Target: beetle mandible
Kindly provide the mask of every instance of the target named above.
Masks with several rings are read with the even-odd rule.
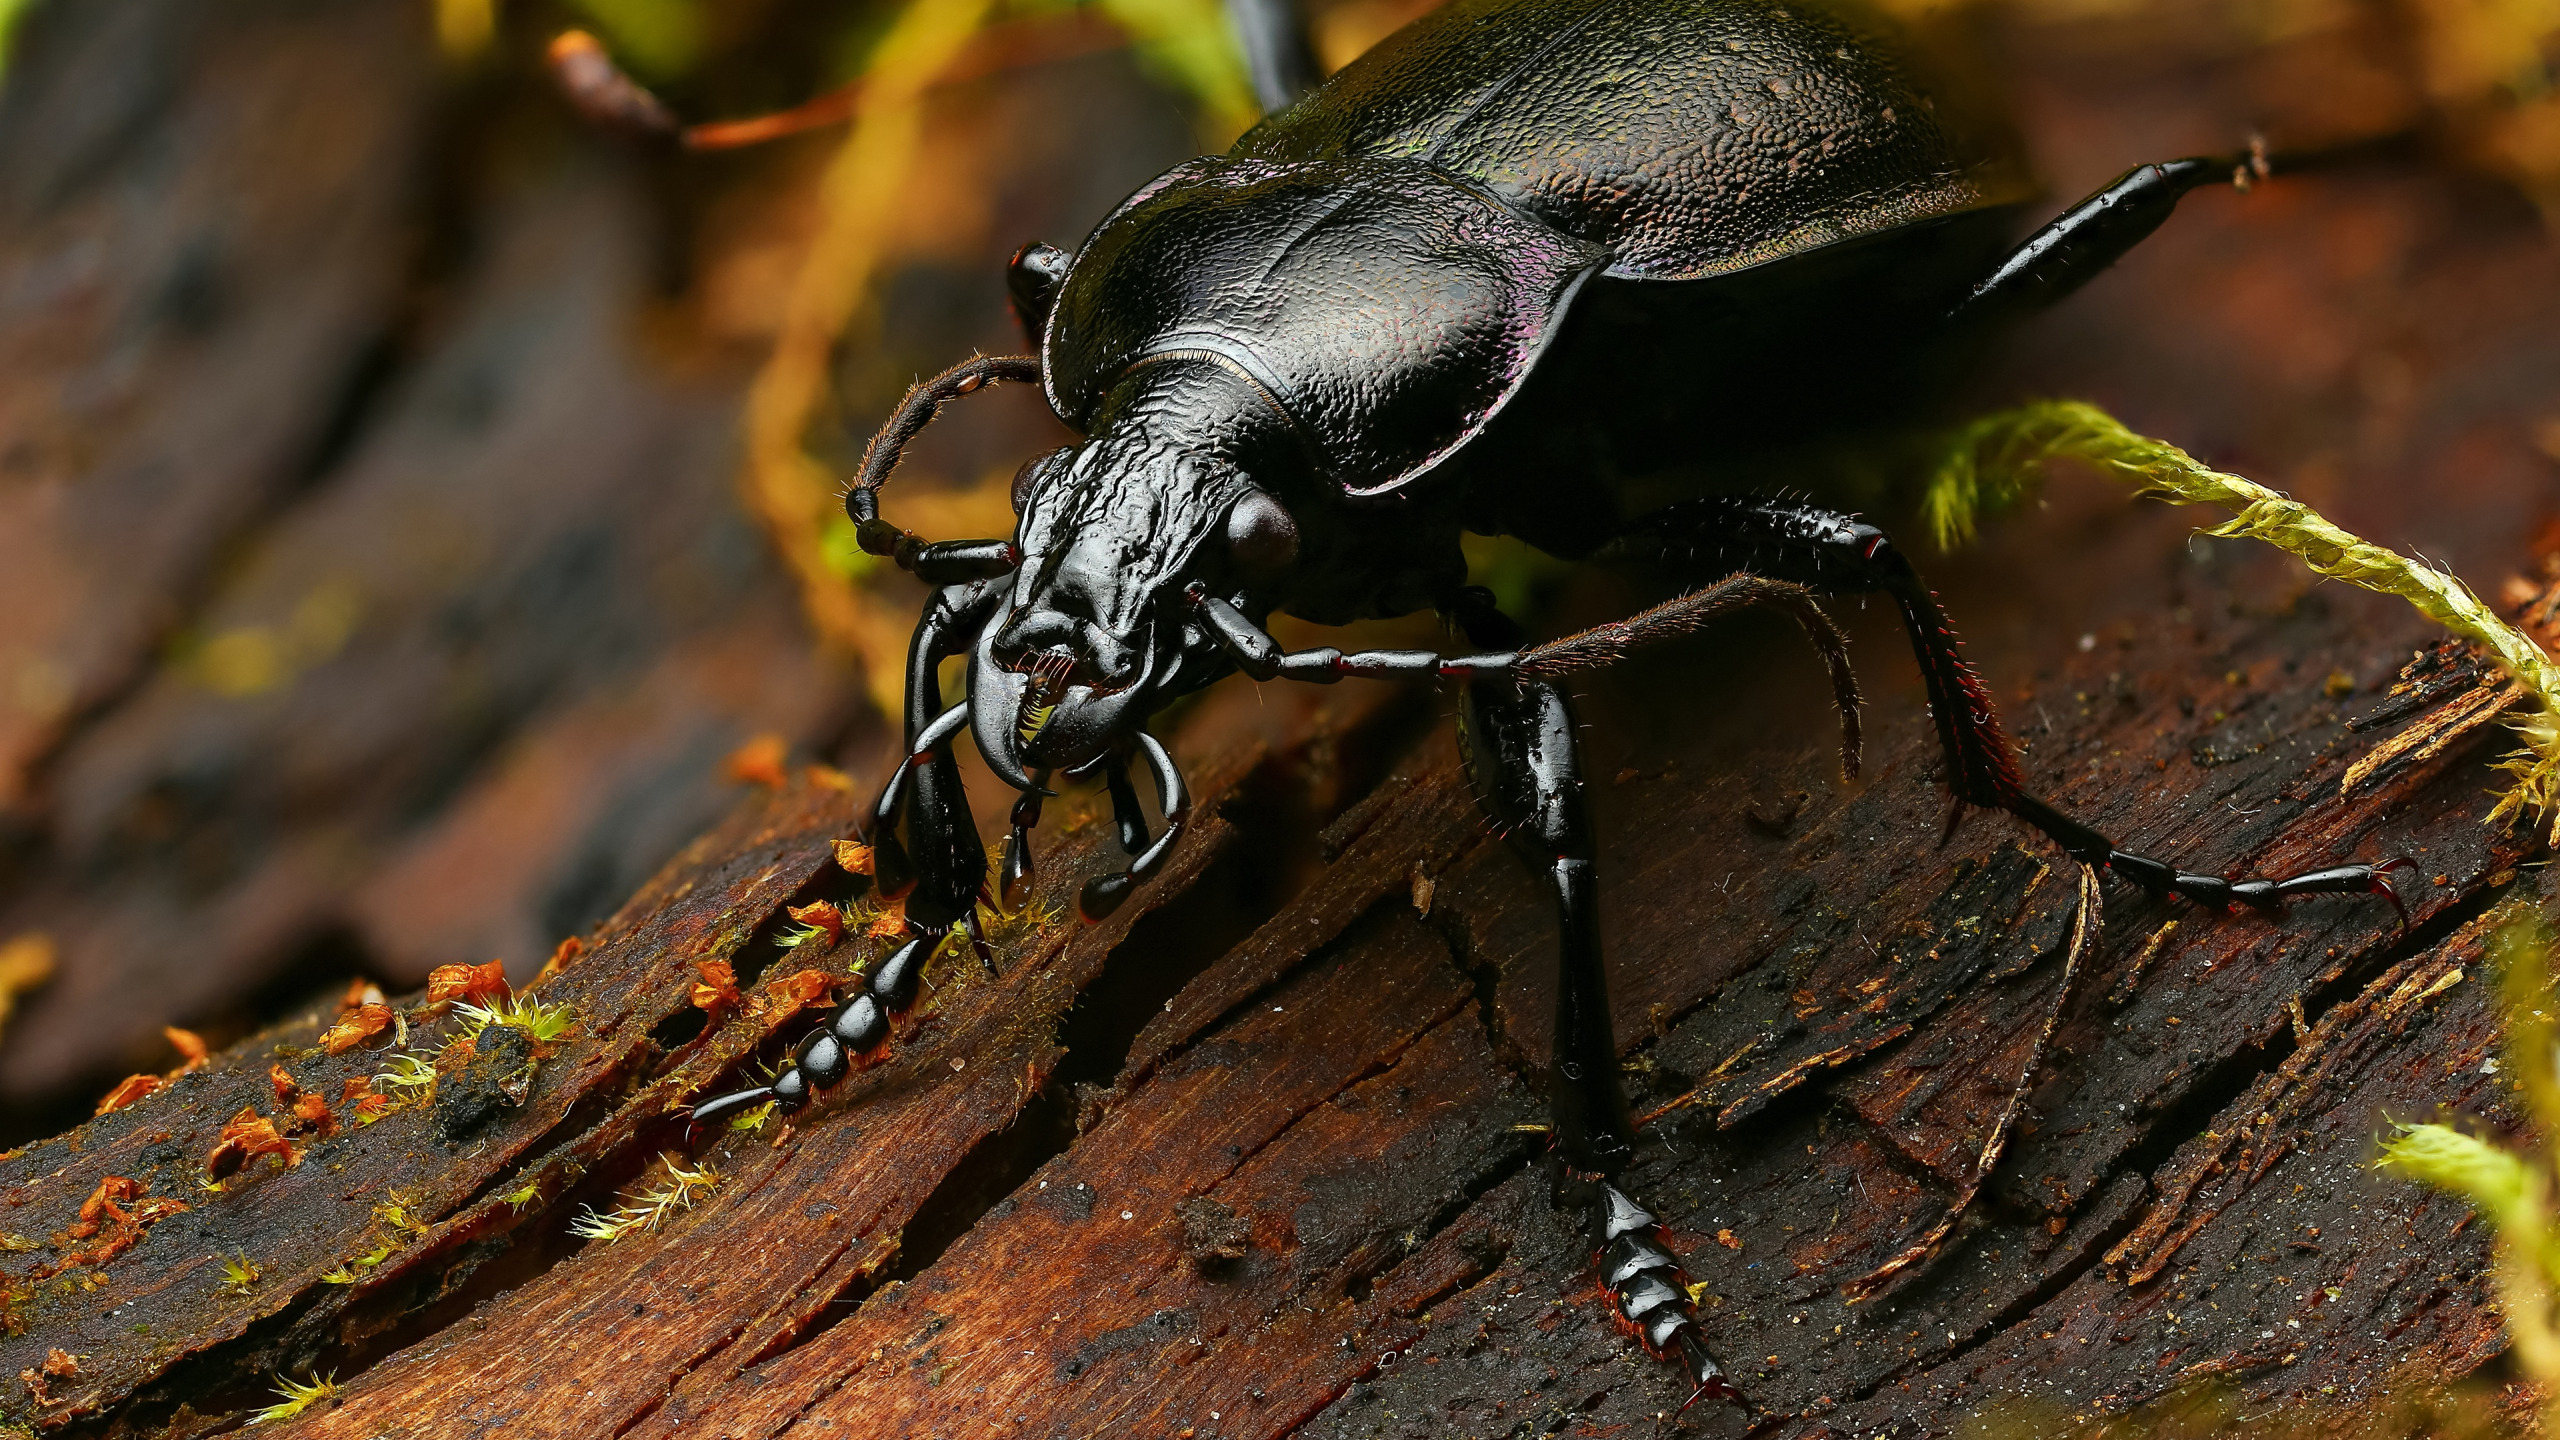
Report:
[[[1547,1093],[1560,1198],[1584,1211],[1612,1310],[1701,1394],[1731,1395],[1653,1218],[1618,1185],[1636,1144],[1618,1078],[1572,714],[1552,675],[1742,600],[1801,605],[1804,588],[1885,596],[1898,608],[1923,673],[1954,803],[2015,814],[2085,867],[2211,906],[2272,908],[2306,893],[2391,892],[2383,867],[2356,864],[2236,883],[2129,852],[2027,791],[1991,701],[1931,591],[1880,529],[1803,500],[1708,490],[1640,511],[1624,478],[1806,424],[1813,410],[1879,403],[1920,378],[1913,360],[2075,289],[2157,228],[2186,191],[2250,175],[2251,156],[2140,165],[2013,247],[2005,237],[2030,192],[2007,157],[1939,110],[1890,36],[1866,18],[1793,0],[1457,0],[1413,23],[1219,154],[1178,165],[1125,200],[1074,254],[1034,244],[1014,258],[1007,283],[1038,355],[973,359],[916,386],[872,444],[846,500],[862,546],[937,587],[911,643],[904,720],[906,753],[869,816],[877,875],[915,929],[769,1084],[702,1103],[698,1120],[769,1098],[793,1112],[877,1051],[916,995],[923,963],[987,890],[988,869],[951,747],[962,728],[1018,798],[996,889],[1012,905],[1031,881],[1030,831],[1053,784],[1098,777],[1109,789],[1130,866],[1081,887],[1082,914],[1105,915],[1165,862],[1190,810],[1180,770],[1145,725],[1165,704],[1231,673],[1322,683],[1353,677],[1456,682],[1468,768],[1483,806],[1546,878],[1560,924],[1558,1003]],[[951,399],[999,382],[1035,383],[1080,442],[1030,462],[1016,479],[1013,538],[928,542],[880,518],[877,494],[907,442]],[[1598,642],[1527,649],[1521,628],[1467,581],[1461,533],[1512,534],[1556,555],[1712,556],[1742,574]],[[1284,651],[1261,628],[1275,610],[1326,623],[1439,610],[1480,653]],[[937,666],[965,653],[968,698],[941,710]],[[1153,779],[1163,828],[1150,836],[1131,771]]]

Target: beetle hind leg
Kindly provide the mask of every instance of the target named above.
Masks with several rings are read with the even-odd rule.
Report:
[[[1898,606],[1924,678],[1954,801],[1948,820],[1950,832],[1966,805],[2005,810],[2037,828],[2073,858],[2148,890],[2227,910],[2239,904],[2274,914],[2293,898],[2323,894],[2368,894],[2388,899],[2406,923],[2407,914],[2388,878],[2408,861],[2326,867],[2283,878],[2232,879],[2187,871],[2157,858],[2118,848],[2110,838],[2028,791],[1987,688],[1966,658],[1951,622],[1903,552],[1873,525],[1795,501],[1751,496],[1723,496],[1671,506],[1635,522],[1620,543],[1626,551],[1685,567],[1708,562],[1836,591],[1885,594]]]

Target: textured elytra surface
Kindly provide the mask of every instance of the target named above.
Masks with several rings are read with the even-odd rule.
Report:
[[[1895,224],[2017,198],[2017,183],[1977,141],[1951,134],[1886,31],[1822,8],[1732,1],[1644,5],[1605,0],[1553,5],[1497,0],[1449,5],[1354,63],[1327,92],[1272,119],[1240,141],[1239,153],[1273,159],[1367,156],[1417,159],[1472,179],[1556,230],[1605,248],[1614,275],[1674,281],[1717,274]]]
[[[1396,492],[1465,448],[1524,385],[1587,279],[1693,283],[1863,238],[1898,249],[1891,233],[2022,199],[2014,169],[1978,143],[1949,134],[1884,31],[1813,7],[1756,3],[1603,4],[1459,4],[1435,11],[1364,56],[1322,91],[1253,130],[1226,156],[1196,160],[1140,188],[1079,251],[1043,338],[1052,401],[1071,426],[1094,429],[1105,400],[1147,361],[1206,352],[1260,392],[1266,464],[1285,472],[1304,459],[1319,502]],[[1935,239],[1916,239],[1903,266],[1838,273],[1865,333],[1900,324],[1910,288],[1931,320],[1961,296],[1963,275],[1930,264]],[[1647,364],[1676,365],[1697,334],[1624,336]]]

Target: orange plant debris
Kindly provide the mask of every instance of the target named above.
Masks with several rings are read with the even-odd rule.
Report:
[[[582,954],[585,948],[583,940],[574,935],[561,940],[531,985],[538,985],[566,968]]]
[[[834,979],[824,971],[811,969],[799,971],[767,982],[758,992],[749,1008],[749,1013],[757,1020],[769,1023],[785,1019],[805,1008],[824,1003],[831,998]]]
[[[85,1239],[95,1236],[106,1226],[130,1218],[118,1202],[139,1198],[144,1192],[144,1184],[128,1177],[110,1175],[102,1178],[94,1192],[81,1205],[78,1221],[66,1232],[73,1239]]]
[[[63,1233],[68,1241],[96,1239],[97,1244],[69,1251],[58,1263],[42,1268],[33,1278],[41,1279],[76,1266],[101,1266],[142,1241],[148,1226],[162,1218],[190,1208],[183,1202],[167,1197],[145,1198],[143,1183],[128,1177],[110,1175],[102,1178],[96,1190],[82,1203],[79,1220]]]
[[[321,1046],[331,1055],[341,1054],[369,1040],[390,1028],[393,1022],[393,1013],[389,1004],[369,1003],[361,1005],[341,1018],[320,1037]]]
[[[182,1074],[204,1066],[209,1060],[209,1047],[200,1035],[192,1031],[173,1026],[165,1026],[164,1036],[170,1045],[180,1053],[182,1064],[174,1074]]]
[[[865,930],[870,938],[892,939],[904,936],[908,927],[904,911],[904,898],[900,897],[882,905]]]
[[[724,763],[725,774],[731,781],[779,789],[788,781],[784,765],[788,748],[786,739],[781,734],[768,732],[755,737],[731,753]]]
[[[391,1098],[372,1091],[372,1076],[352,1076],[345,1079],[340,1104],[348,1106],[358,1124],[369,1124],[391,1108]]]
[[[869,875],[874,874],[874,852],[871,846],[856,840],[840,838],[832,841],[835,863],[848,874]]]
[[[220,1130],[217,1144],[206,1159],[207,1174],[218,1180],[235,1173],[257,1156],[272,1154],[283,1160],[287,1166],[298,1166],[302,1154],[280,1134],[272,1120],[258,1114],[253,1107],[245,1107]]]
[[[291,1102],[297,1128],[311,1129],[324,1139],[333,1135],[336,1127],[335,1116],[325,1098],[316,1092],[303,1092]]]
[[[716,1013],[738,1007],[743,998],[736,985],[733,965],[725,961],[700,961],[696,966],[701,979],[692,987],[691,999],[693,1006]]]
[[[155,1074],[141,1073],[129,1076],[114,1087],[101,1099],[93,1114],[103,1115],[126,1107],[166,1087],[167,1082]]]
[[[825,931],[831,946],[841,941],[846,930],[846,917],[841,909],[833,903],[822,899],[805,906],[786,907],[789,918],[801,924],[815,926]]]
[[[430,972],[424,1001],[430,1005],[459,1001],[487,1007],[508,999],[512,992],[505,977],[503,961],[494,960],[479,966],[453,964],[436,967]]]

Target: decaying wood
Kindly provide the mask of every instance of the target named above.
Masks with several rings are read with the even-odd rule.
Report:
[[[312,1048],[325,1015],[269,1035],[0,1169],[20,1322],[0,1361],[33,1368],[55,1347],[85,1358],[31,1419],[184,1434],[247,1402],[256,1375],[339,1370],[344,1396],[294,1422],[316,1434],[760,1434],[825,1422],[852,1434],[975,1434],[992,1419],[1036,1433],[1491,1433],[1540,1414],[1612,1424],[1678,1408],[1669,1370],[1635,1362],[1605,1323],[1568,1231],[1539,1194],[1533,1068],[1545,999],[1539,898],[1473,813],[1446,741],[1432,742],[1298,893],[1204,969],[1177,912],[1236,853],[1244,797],[1311,759],[1246,742],[1197,774],[1205,825],[1129,913],[1099,928],[1032,922],[1006,942],[998,979],[953,964],[895,1058],[794,1122],[708,1138],[717,1189],[657,1229],[578,1246],[563,1231],[685,1141],[680,1105],[792,1025],[750,1005],[687,1037],[700,962],[725,961],[750,995],[809,965],[842,976],[863,940],[821,956],[778,947],[787,905],[860,893],[829,857],[854,807],[843,781],[803,780],[702,841],[534,994],[579,1014],[519,1105],[454,1134],[440,1099],[252,1163],[218,1195],[199,1187],[216,1129],[242,1109],[277,1112],[271,1065],[322,1095],[385,1065],[385,1043],[333,1057]],[[2355,723],[2408,697],[2338,700],[2284,660],[2322,654],[2381,675],[2419,631],[2387,620],[2379,638],[2310,601],[2207,634],[2225,677],[2184,676],[2185,634],[2086,662],[2153,677],[2110,715],[2059,797],[2144,844],[2253,872],[2342,855],[2419,857],[2410,932],[2372,903],[2307,903],[2282,925],[2124,895],[1984,1207],[1932,1258],[1864,1304],[1842,1293],[1944,1213],[2046,1014],[2072,908],[2066,872],[1984,818],[1939,851],[1926,725],[1904,726],[1874,784],[1843,792],[1820,746],[1797,747],[1784,780],[1812,795],[1783,840],[1745,823],[1739,782],[1702,762],[1621,796],[1609,910],[1632,1073],[1655,1116],[1637,1184],[1665,1209],[1761,1425],[1852,1433],[2024,1392],[2107,1413],[2210,1375],[2258,1394],[2365,1396],[2411,1372],[2463,1373],[2497,1350],[2476,1235],[2458,1207],[2365,1171],[2374,1118],[2455,1104],[2511,1119],[2480,1063],[2496,1034],[2477,960],[2487,906],[2518,887],[2527,843],[2482,826],[2481,741],[2341,793],[2338,776],[2397,729]],[[1172,985],[1080,1135],[1045,1112],[1078,996],[1115,999],[1154,966]],[[66,1267],[81,1206],[112,1175],[179,1204],[121,1255]],[[1246,1254],[1205,1267],[1186,1248],[1182,1206],[1206,1197],[1244,1222]],[[1065,822],[1042,905],[1095,865],[1106,826],[1087,810]],[[2472,692],[2472,661],[2443,645],[2411,665],[2444,696],[2396,724],[2424,726]],[[1729,889],[1699,884],[1711,853],[1757,859]],[[408,1043],[423,1050],[448,1023],[414,1009]],[[2098,998],[2138,963],[2148,976],[2119,1002]],[[1716,1411],[1679,1422],[1715,1434],[1744,1418]],[[258,1279],[227,1287],[223,1258],[253,1261]],[[1408,878],[1437,867],[1425,915]]]

